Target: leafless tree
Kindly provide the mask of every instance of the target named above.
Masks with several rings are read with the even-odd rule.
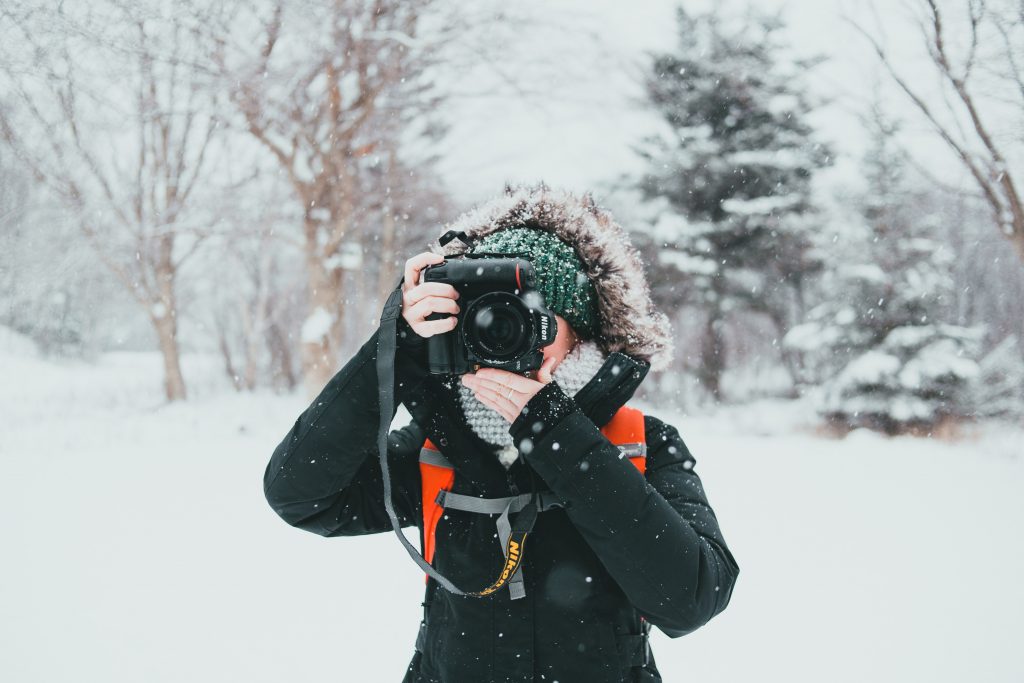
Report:
[[[257,219],[252,222],[258,227],[255,231],[238,230],[216,237],[218,244],[212,244],[200,264],[209,274],[200,285],[204,323],[215,338],[225,371],[236,390],[252,391],[263,384],[275,384],[288,390],[297,383],[292,361],[292,345],[282,334],[281,322],[294,323],[296,315],[288,308],[299,308],[290,294],[301,270],[296,251],[275,237],[273,219]],[[269,374],[271,382],[263,381]]]
[[[218,122],[208,89],[185,64],[195,29],[188,13],[171,10],[163,13],[145,3],[105,2],[88,7],[41,9],[28,3],[6,4],[0,14],[0,31],[4,36],[0,67],[3,89],[13,94],[17,117],[0,112],[0,135],[12,147],[23,164],[62,201],[101,261],[146,311],[157,337],[164,362],[165,392],[168,400],[184,399],[187,393],[179,359],[177,282],[182,265],[195,254],[209,233],[208,222],[191,210],[207,169],[206,160],[218,134]]]
[[[431,155],[422,153],[423,141],[437,138],[444,129],[432,116],[439,100],[428,75],[436,46],[449,32],[443,25],[433,28],[429,38],[420,35],[434,3],[429,0],[328,0],[299,4],[282,2],[236,4],[213,31],[218,45],[212,56],[248,133],[270,153],[289,182],[301,207],[302,236],[310,311],[302,332],[304,374],[311,389],[322,387],[334,372],[345,337],[344,302],[365,301],[365,291],[350,291],[353,280],[364,289],[368,271],[380,273],[370,284],[379,284],[391,278],[364,261],[363,254],[383,246],[386,259],[395,238],[395,219],[403,215],[401,204],[422,189],[421,172],[430,163]],[[237,27],[258,26],[255,34]]]
[[[16,270],[6,261],[15,250],[12,243],[16,233],[24,223],[27,210],[27,197],[29,193],[29,184],[24,176],[18,173],[18,169],[4,149],[0,148],[0,248],[0,301],[7,299],[15,289]],[[0,101],[0,120],[3,119],[4,104]]]
[[[869,42],[888,73],[969,172],[990,211],[994,225],[1011,244],[1020,259],[1024,261],[1024,204],[1015,168],[1010,167],[1011,145],[1022,142],[1020,131],[1024,129],[1024,4],[1018,0],[913,0],[912,7],[917,10],[920,33],[930,61],[942,84],[942,102],[931,101],[904,75],[882,39],[881,21],[875,29],[868,29],[852,19],[847,19]],[[996,107],[1009,110],[1013,123],[1009,134],[1002,134],[996,120]],[[956,9],[963,13],[964,31],[950,28]],[[940,113],[940,107],[946,107],[949,115]]]

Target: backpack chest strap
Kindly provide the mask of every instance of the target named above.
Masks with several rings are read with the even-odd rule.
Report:
[[[530,501],[531,493],[526,493],[515,496],[492,498],[484,498],[460,494],[442,489],[437,492],[435,502],[443,508],[485,514],[501,514],[507,507],[510,513],[518,512]],[[538,491],[538,512],[558,507],[564,507],[563,503],[550,490]]]
[[[531,500],[532,494],[526,493],[515,496],[492,498],[482,498],[455,493],[443,489],[438,491],[435,502],[443,508],[483,514],[501,514],[495,522],[500,543],[507,560],[508,540],[511,534],[511,526],[508,514],[520,512]],[[515,599],[525,597],[524,571],[521,565],[509,581],[510,598]],[[549,490],[537,492],[537,512],[559,507],[564,507],[562,502]]]

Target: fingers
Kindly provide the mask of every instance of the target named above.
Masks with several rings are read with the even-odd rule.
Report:
[[[417,335],[424,338],[443,333],[449,332],[457,327],[460,308],[453,299],[434,296],[428,296],[410,307],[403,304],[402,316]],[[451,313],[452,315],[441,318],[427,320],[426,318],[434,313]]]
[[[497,405],[515,406],[514,400],[508,397],[509,389],[505,387],[504,391],[494,387],[487,387],[479,385],[473,390],[479,395],[487,398]]]
[[[430,313],[448,313],[457,314],[461,309],[453,299],[434,296],[427,296],[411,306],[407,310],[407,320],[410,320],[410,324],[424,320]]]
[[[421,270],[428,265],[444,262],[444,256],[430,252],[423,252],[412,257],[406,261],[404,271],[403,292],[419,284],[419,275]]]
[[[405,277],[403,283],[403,296],[402,315],[416,334],[423,338],[449,332],[457,326],[458,320],[454,314],[459,313],[460,307],[454,302],[460,296],[457,290],[449,283],[433,282],[419,283],[421,272],[426,266],[444,261],[444,256],[430,252],[424,252],[408,259],[405,265]],[[449,313],[454,315],[438,319],[426,320],[432,313]]]
[[[474,393],[481,402],[495,410],[510,423],[514,421],[518,415],[521,409],[513,400],[507,398],[508,389],[502,394],[490,388],[479,388],[474,388]]]
[[[557,363],[557,359],[554,356],[545,358],[545,359],[538,371],[537,376],[538,381],[544,384],[548,384],[552,381],[553,377],[552,373],[554,368]]]
[[[461,381],[472,390],[479,400],[501,414],[511,423],[517,419],[523,408],[545,384],[527,378],[517,374],[496,368],[481,368],[474,373],[462,374]],[[550,373],[550,368],[553,364],[553,358],[545,372]]]
[[[421,321],[415,324],[409,323],[413,330],[420,336],[425,338],[437,334],[441,334],[449,332],[457,326],[457,317],[449,317],[449,318]]]
[[[405,292],[403,297],[405,306],[410,306],[427,297],[445,297],[449,299],[456,299],[460,298],[460,294],[451,284],[439,282],[427,282],[415,286]]]
[[[449,332],[457,326],[458,320],[457,314],[460,310],[458,305],[453,299],[432,296],[428,296],[421,300],[410,308],[404,309],[402,315],[416,334],[425,338],[435,335]],[[433,313],[450,313],[454,315],[442,318],[427,320],[425,319]]]
[[[508,397],[510,389],[513,393],[513,399],[525,395],[532,395],[542,384],[534,383],[534,388],[517,388],[504,383],[479,377],[473,374],[467,374],[463,376],[463,383],[474,391],[488,391],[504,398]]]
[[[505,392],[509,388],[522,392],[529,392],[537,388],[537,382],[518,374],[496,368],[489,368],[485,367],[478,370],[472,375],[481,385],[498,389],[504,386]]]

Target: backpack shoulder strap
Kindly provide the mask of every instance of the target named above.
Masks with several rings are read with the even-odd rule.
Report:
[[[452,487],[455,472],[453,466],[428,438],[424,442],[420,451],[419,462],[421,476],[423,524],[423,558],[431,564],[435,547],[435,530],[443,509],[436,501],[439,491],[443,489],[448,490]],[[429,583],[429,575],[425,575],[425,579]]]

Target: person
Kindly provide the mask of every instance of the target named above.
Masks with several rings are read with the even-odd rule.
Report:
[[[482,597],[456,594],[426,575],[423,618],[403,683],[473,683],[491,681],[586,683],[662,680],[647,638],[652,625],[673,639],[695,631],[728,606],[739,571],[694,467],[696,461],[674,425],[626,405],[650,369],[667,367],[673,344],[667,317],[653,309],[641,259],[622,228],[588,193],[581,196],[540,185],[505,187],[503,193],[458,217],[444,233],[462,235],[410,258],[405,264],[395,360],[395,401],[407,406],[413,422],[388,434],[387,459],[394,513],[401,527],[416,526],[429,564],[462,590],[478,590],[492,583],[510,555],[496,530],[496,514],[451,507],[428,520],[423,454],[440,457],[454,472],[446,497],[508,500],[523,492],[544,491],[558,502],[537,514],[516,573],[499,589]],[[386,510],[375,432],[380,418],[375,364],[379,327],[304,411],[275,450],[264,474],[264,492],[271,507],[290,525],[328,538],[395,531]],[[528,258],[537,270],[537,287],[558,323],[555,341],[544,348],[542,366],[526,374],[486,366],[460,376],[430,374],[426,358],[426,339],[455,329],[458,316],[427,320],[430,313],[458,313],[460,293],[448,283],[419,281],[425,266],[469,253],[506,253]],[[621,415],[642,417],[640,444],[624,444],[609,428]],[[385,583],[365,590],[388,590]]]

